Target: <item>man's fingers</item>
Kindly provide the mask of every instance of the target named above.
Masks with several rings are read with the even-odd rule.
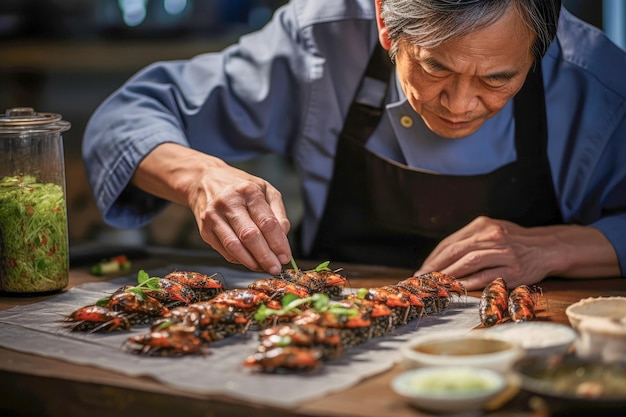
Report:
[[[243,264],[250,269],[267,271],[272,274],[280,274],[282,265],[288,263],[291,258],[291,249],[286,235],[290,227],[280,192],[266,181],[230,166],[220,163],[212,167],[208,175],[193,186],[193,191],[190,195],[189,204],[197,220],[199,230],[204,240],[229,261]]]
[[[202,236],[205,241],[216,250],[228,261],[232,263],[241,264],[252,270],[259,270],[263,269],[261,266],[243,244],[228,223],[224,221],[220,221],[214,224],[212,231],[203,232]]]
[[[442,240],[425,260],[418,272],[429,270],[438,270],[442,271],[452,265],[460,262],[468,273],[473,273],[483,268],[495,266],[493,262],[505,262],[501,259],[492,258],[493,254],[505,255],[509,246],[507,227],[510,223],[483,217],[479,217],[466,226]]]
[[[283,235],[279,237],[277,243],[274,240],[270,241],[270,246],[274,252],[278,255],[281,264],[285,264],[289,263],[292,257],[292,252],[287,236],[291,228],[291,224],[288,218],[282,197],[279,192],[273,194],[267,199],[271,209],[279,223]]]
[[[235,256],[241,256],[240,260],[246,265],[252,258],[261,268],[273,275],[279,274],[282,268],[282,264],[289,262],[286,253],[290,255],[288,242],[280,224],[263,199],[263,201],[249,201],[246,207],[239,206],[236,210],[228,210],[225,214],[226,223],[225,228],[233,231],[230,235],[225,229],[220,237],[224,247]],[[282,249],[282,257],[287,258],[283,263],[276,253]],[[228,243],[223,239],[229,239]]]
[[[420,274],[435,271],[443,272],[458,279],[471,279],[471,283],[478,282],[482,282],[486,271],[491,270],[505,266],[511,259],[511,254],[506,250],[495,248],[471,250],[456,260],[448,260],[442,257],[442,262],[438,263],[437,258],[430,263],[424,265],[415,274]]]
[[[492,281],[498,276],[496,270],[490,270],[484,271],[464,278],[459,278],[459,280],[465,287],[469,291],[482,289]]]
[[[268,248],[281,265],[289,262],[291,258],[291,251],[286,232],[287,233],[290,226],[285,214],[284,207],[281,200],[280,204],[275,204],[275,206],[279,206],[277,215],[273,208],[266,204],[262,204],[250,205],[249,212],[252,221],[256,224],[262,235],[262,239],[265,245],[262,249],[267,251]],[[249,248],[254,255],[254,250]],[[285,225],[287,229],[285,232]]]

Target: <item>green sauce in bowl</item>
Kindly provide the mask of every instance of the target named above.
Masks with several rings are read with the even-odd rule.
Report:
[[[436,366],[415,369],[402,373],[392,381],[392,387],[395,392],[410,400],[417,407],[433,411],[465,411],[480,408],[504,389],[507,382],[505,376],[495,371],[483,368]]]
[[[433,373],[422,375],[412,379],[407,379],[407,390],[414,389],[417,393],[429,392],[433,395],[470,395],[492,390],[498,386],[498,381],[493,379],[487,378],[484,375],[461,369],[450,372]]]

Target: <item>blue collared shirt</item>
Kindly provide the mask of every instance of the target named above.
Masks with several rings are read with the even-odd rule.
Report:
[[[260,31],[242,37],[238,43],[220,52],[203,54],[188,60],[155,63],[134,76],[99,107],[86,128],[83,146],[84,159],[97,203],[107,223],[120,228],[140,227],[155,217],[168,203],[128,185],[131,177],[142,158],[159,144],[173,141],[233,162],[273,152],[292,157],[301,180],[304,203],[303,247],[309,249],[325,205],[338,135],[377,36],[373,0],[293,0],[276,12],[272,21]],[[626,55],[601,32],[562,10],[557,37],[542,61],[549,133],[548,154],[560,209],[566,222],[594,226],[603,232],[616,249],[623,273],[626,267]],[[417,169],[435,173],[466,175],[487,173],[516,159],[512,100],[474,134],[460,140],[444,140],[429,130],[408,103],[395,77],[387,97],[386,114],[368,143],[368,148],[384,157]]]

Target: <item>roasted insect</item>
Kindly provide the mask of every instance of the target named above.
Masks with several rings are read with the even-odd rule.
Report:
[[[481,322],[484,326],[492,326],[499,323],[505,318],[508,311],[508,290],[507,285],[503,278],[499,277],[495,279],[484,288],[479,304],[479,314]]]
[[[206,344],[244,332],[250,323],[249,310],[260,301],[255,298],[256,293],[243,291],[232,291],[219,300],[213,299],[175,308],[163,314],[163,316],[153,322],[150,333],[130,338],[125,345],[125,349],[131,352],[147,356],[175,356],[195,353],[202,350]],[[261,300],[267,300],[267,296],[261,293]]]
[[[67,327],[74,331],[97,332],[108,332],[128,330],[131,328],[131,323],[123,314],[98,305],[92,305],[83,307],[71,313],[65,320],[68,324]]]
[[[188,286],[179,282],[166,278],[158,278],[157,283],[159,289],[143,289],[144,294],[146,294],[156,299],[169,308],[176,307],[182,305],[188,305],[195,302],[200,301],[200,296],[195,290]]]
[[[115,292],[110,298],[105,306],[113,311],[124,312],[131,324],[143,324],[148,323],[157,318],[165,315],[170,311],[164,305],[154,298],[145,294],[140,295],[134,292],[125,291]]]
[[[455,278],[447,274],[442,273],[440,272],[435,271],[425,274],[419,276],[419,278],[428,279],[434,281],[448,290],[448,292],[455,295],[459,297],[462,295],[465,296],[467,295],[467,291],[464,285],[459,281]]]
[[[392,329],[393,325],[392,309],[384,304],[356,297],[357,296],[350,296],[345,299],[338,302],[339,304],[348,308],[355,306],[361,310],[364,314],[369,315],[372,329],[372,337],[377,337],[385,335]]]
[[[534,320],[536,316],[535,311],[536,302],[535,301],[535,296],[529,287],[525,285],[520,285],[511,291],[508,298],[508,310],[511,320],[515,322],[522,322]]]
[[[183,324],[193,326],[198,329],[200,338],[208,343],[223,339],[237,334],[244,333],[250,323],[250,319],[245,312],[235,307],[210,301],[191,304],[188,306],[183,306],[173,309],[168,316],[154,322],[152,330],[165,329],[170,325],[179,324]]]
[[[122,347],[130,352],[145,356],[175,356],[195,353],[199,351],[203,344],[195,327],[183,324],[174,324],[165,329],[153,331],[144,335],[131,336]]]
[[[409,291],[413,294],[421,299],[424,305],[426,314],[441,313],[449,306],[451,296],[449,292],[442,286],[431,280],[419,277],[411,277],[401,281],[397,285],[402,288]]]
[[[232,289],[221,293],[211,300],[212,303],[221,304],[232,306],[242,310],[253,313],[262,304],[270,305],[274,308],[281,308],[280,304],[278,303],[265,293],[254,289]]]
[[[259,337],[260,344],[258,349],[261,353],[279,347],[295,346],[300,347],[315,348],[321,352],[321,358],[327,359],[338,356],[342,351],[341,336],[339,330],[332,328],[319,326],[315,324],[300,324],[288,323],[270,327],[260,332]]]
[[[274,324],[278,321],[286,321],[297,314],[296,312],[288,312],[278,315],[274,313],[281,310],[282,306],[280,302],[269,295],[263,292],[253,289],[232,289],[221,293],[209,302],[213,304],[221,304],[225,306],[229,306],[244,315],[250,320],[248,324],[250,325],[254,324],[260,327],[265,327]],[[261,309],[268,313],[261,319],[257,314]]]
[[[270,373],[296,371],[309,371],[317,368],[320,364],[319,360],[321,356],[320,351],[314,348],[307,348],[289,346],[275,348],[265,351],[256,353],[248,357],[244,362],[244,366],[253,367],[258,371]]]
[[[380,289],[404,298],[409,301],[409,310],[405,320],[410,321],[421,316],[423,313],[427,313],[426,307],[427,299],[420,296],[423,294],[415,293],[404,287],[396,284],[397,285],[387,285],[379,288]],[[436,302],[436,297],[433,301]]]
[[[218,280],[214,278],[215,275],[208,276],[208,275],[192,271],[173,271],[164,276],[164,278],[180,283],[194,290],[199,301],[205,301],[211,299],[224,290],[223,284]]]
[[[290,269],[286,269],[281,274],[279,278],[302,285],[308,288],[311,293],[324,293],[333,296],[340,296],[347,283],[347,279],[338,273],[330,270],[312,270],[306,271]]]
[[[253,290],[260,291],[279,301],[283,298],[285,294],[294,294],[300,298],[304,298],[310,296],[311,292],[306,286],[284,280],[277,278],[267,278],[263,279],[257,280],[248,285],[248,288]]]
[[[374,287],[372,288],[363,288],[358,291],[356,297],[366,300],[386,305],[391,311],[391,318],[392,326],[396,327],[405,324],[408,320],[408,316],[411,309],[411,301],[409,297],[406,293],[391,290],[381,287]],[[356,296],[349,296],[348,299],[351,299]]]
[[[343,347],[348,348],[367,341],[372,338],[372,329],[370,317],[358,308],[353,308],[342,311],[330,310],[320,312],[310,309],[303,312],[294,319],[294,324],[303,325],[314,324],[323,327],[338,329]]]

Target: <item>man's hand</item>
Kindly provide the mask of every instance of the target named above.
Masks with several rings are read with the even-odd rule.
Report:
[[[273,275],[280,274],[281,265],[289,262],[291,254],[286,235],[290,227],[280,192],[264,180],[232,167],[226,165],[211,169],[211,175],[199,182],[197,188],[190,201],[202,238],[230,262],[240,263],[253,270],[264,270]]]
[[[507,221],[478,217],[466,226],[442,240],[425,261],[415,275],[432,271],[444,272],[461,280],[469,290],[481,289],[498,276],[503,277],[510,288],[523,284],[534,284],[549,276],[557,275],[565,277],[577,278],[608,277],[620,275],[618,260],[612,245],[600,231],[594,228],[575,225],[564,225],[526,228]]]
[[[146,191],[176,203],[190,207],[195,217],[202,238],[230,262],[242,264],[252,270],[263,270],[273,275],[280,273],[283,264],[289,263],[291,252],[286,235],[290,226],[280,192],[265,180],[228,165],[219,159],[176,144],[166,143],[155,148],[141,163],[133,178],[133,183]]]

